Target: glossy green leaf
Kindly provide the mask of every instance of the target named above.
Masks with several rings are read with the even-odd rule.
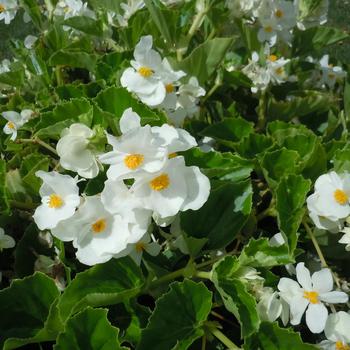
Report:
[[[131,298],[138,294],[143,286],[144,282],[142,272],[132,259],[128,258],[113,259],[106,263],[97,265],[87,270],[76,275],[75,279],[71,283],[65,290],[58,304],[62,319],[65,320],[71,315],[83,309],[87,306],[101,306],[115,304]]]
[[[183,230],[190,236],[198,238],[208,238],[207,248],[212,249],[217,249],[222,248],[234,240],[236,236],[240,231],[246,222],[251,211],[252,201],[252,190],[250,180],[235,183],[227,182],[216,182],[211,191],[208,201],[199,210],[195,211],[188,210],[188,211],[181,213],[181,225]]]
[[[212,276],[212,280],[222,299],[227,310],[234,314],[241,324],[241,333],[244,337],[248,336],[257,331],[259,327],[260,321],[257,311],[255,298],[248,292],[244,283],[234,275],[239,270],[239,265],[236,258],[228,256],[217,263],[213,266]]]
[[[20,280],[14,280],[10,287],[0,291],[0,310],[1,314],[0,321],[0,347],[6,350],[13,349],[23,345],[43,341],[54,340],[61,329],[60,321],[49,311],[54,309],[54,301],[59,296],[59,292],[53,280],[42,273],[37,272],[33,275]]]
[[[319,348],[310,344],[303,343],[299,333],[294,332],[290,329],[285,329],[281,328],[275,323],[263,322],[260,327],[259,332],[255,334],[246,340],[244,347],[245,350],[259,349],[262,350],[291,350],[289,349],[297,350],[315,350]]]
[[[344,147],[343,149],[339,149],[335,152],[332,161],[333,159],[334,165],[334,169],[335,171],[340,173],[345,172],[350,172],[350,148],[348,147]]]
[[[127,349],[121,347],[118,337],[119,330],[111,325],[107,318],[108,309],[93,309],[89,307],[68,320],[65,326],[65,330],[58,337],[54,349],[57,350],[116,350]]]
[[[97,59],[95,55],[82,51],[78,51],[74,50],[71,51],[63,49],[54,53],[49,59],[48,64],[51,66],[66,66],[78,68],[84,68],[90,71],[94,71]]]
[[[183,283],[176,282],[170,285],[170,291],[162,295],[156,302],[156,306],[150,318],[147,326],[142,332],[140,342],[137,347],[137,350],[167,350],[175,348],[183,350],[188,349],[193,342],[204,334],[202,327],[208,316],[212,305],[212,293],[207,289],[203,283],[196,283],[186,279]]]
[[[86,16],[74,16],[64,20],[63,24],[70,27],[78,30],[85,33],[95,36],[103,36],[103,31],[102,22],[91,18]]]
[[[310,189],[311,184],[311,180],[306,180],[300,175],[291,174],[281,179],[276,190],[276,206],[278,222],[280,230],[286,235],[291,253],[295,250],[297,242],[297,232],[305,212],[304,206],[307,194]]]

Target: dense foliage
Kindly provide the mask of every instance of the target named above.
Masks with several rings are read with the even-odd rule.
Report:
[[[350,350],[349,274],[350,226],[350,149],[347,132],[350,125],[350,84],[346,62],[337,61],[323,50],[348,38],[348,34],[327,24],[328,0],[200,0],[194,1],[122,0],[0,0],[0,21],[9,26],[15,21],[31,29],[24,41],[13,37],[0,67],[0,153],[0,349],[39,347],[43,349],[124,349],[155,350],[186,349],[307,350],[311,349]]]

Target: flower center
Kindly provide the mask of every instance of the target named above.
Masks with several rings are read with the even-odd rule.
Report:
[[[134,170],[136,169],[143,163],[144,159],[144,155],[140,154],[129,154],[131,155],[127,155],[124,159],[124,163],[129,169]]]
[[[137,253],[142,253],[145,249],[146,244],[143,242],[138,242],[137,244],[136,242],[135,249]]]
[[[280,67],[275,70],[275,71],[277,75],[282,75],[284,71],[283,67]]]
[[[277,56],[272,54],[272,55],[269,56],[269,60],[272,62],[273,62],[277,61],[278,57]]]
[[[8,127],[13,130],[17,128],[16,127],[14,123],[10,121],[10,122],[7,123]]]
[[[336,350],[350,350],[350,346],[346,344],[341,341],[337,341],[335,345],[336,346]]]
[[[336,189],[334,192],[334,198],[338,204],[343,205],[347,203],[349,198],[348,197],[348,196],[344,191],[340,189]]]
[[[268,26],[264,28],[265,32],[270,33],[274,30],[273,29],[271,26]]]
[[[171,93],[174,92],[175,89],[173,84],[169,83],[170,84],[166,84],[165,87],[167,93]]]
[[[154,190],[157,191],[161,191],[165,189],[169,186],[170,182],[169,177],[166,173],[163,173],[149,182],[150,187]]]
[[[95,234],[103,232],[106,228],[106,220],[104,219],[100,219],[91,225],[92,229]]]
[[[5,11],[6,9],[4,5],[2,4],[0,4],[0,13],[6,12]]]
[[[146,66],[143,66],[138,69],[138,72],[141,76],[146,78],[152,76],[153,72],[152,69]]]
[[[334,78],[335,80],[336,76],[334,73],[329,73],[328,75],[329,79],[333,80]]]
[[[168,154],[168,159],[171,159],[177,157],[177,153],[175,152]]]
[[[318,296],[319,294],[317,292],[313,291],[304,291],[304,293],[303,297],[309,301],[309,302],[313,304],[317,304],[319,303]]]
[[[275,16],[278,18],[282,18],[284,16],[284,12],[280,9],[277,9],[275,12]]]
[[[56,194],[51,194],[49,198],[49,201],[48,206],[51,208],[60,208],[64,203],[62,197]]]

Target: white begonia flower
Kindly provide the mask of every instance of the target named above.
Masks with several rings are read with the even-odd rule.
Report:
[[[272,2],[272,17],[276,20],[277,24],[282,28],[280,29],[290,29],[297,25],[297,19],[296,21],[297,14],[297,9],[296,5],[292,2],[283,0],[276,0]]]
[[[328,311],[326,307],[322,302],[327,303],[346,303],[348,300],[348,296],[345,292],[333,291],[333,280],[332,275],[329,269],[323,269],[314,273],[310,277],[310,273],[303,263],[299,263],[296,267],[296,272],[297,282],[288,278],[281,278],[278,287],[281,297],[289,304],[290,310],[290,321],[292,325],[299,325],[302,317],[306,309],[306,324],[312,333],[321,333],[324,329],[328,315]]]
[[[17,135],[17,130],[25,124],[28,120],[31,115],[32,115],[33,111],[29,110],[25,109],[27,110],[24,110],[20,113],[13,111],[7,111],[2,113],[2,116],[8,121],[5,125],[3,129],[4,133],[12,136],[9,138],[13,141],[16,139]]]
[[[73,216],[66,220],[61,222],[52,230],[52,234],[63,241],[73,241],[73,246],[77,249],[76,256],[79,261],[87,265],[93,265],[105,262],[109,260],[116,254],[124,250],[129,242],[137,242],[145,233],[145,231],[139,232],[134,237],[134,232],[130,231],[128,221],[124,219],[121,215],[114,215],[107,211],[98,196],[86,197],[84,202]]]
[[[269,55],[267,61],[266,60],[267,69],[269,70],[271,81],[274,84],[278,85],[284,83],[287,79],[288,78],[285,70],[285,66],[291,61],[289,59],[279,58],[275,55]]]
[[[274,291],[269,287],[265,287],[262,292],[259,298],[259,301],[257,305],[257,310],[260,317],[262,321],[275,322],[280,316],[285,327],[288,323],[289,317],[289,308],[287,303],[282,299],[280,299],[278,292]]]
[[[38,39],[38,37],[32,35],[28,35],[24,40],[24,46],[28,49],[32,49],[35,43]]]
[[[116,17],[118,22],[120,26],[125,27],[128,25],[128,21],[131,17],[134,14],[145,6],[145,4],[143,0],[127,0],[127,2],[123,2],[119,5],[123,11],[123,15],[117,14]]]
[[[143,253],[144,252],[145,252],[152,256],[156,256],[160,253],[161,249],[161,247],[157,242],[153,241],[152,242],[151,236],[147,232],[139,241],[133,244],[128,244],[127,248],[125,250],[114,256],[114,258],[118,258],[123,257],[128,255],[134,260],[137,265],[140,265]]]
[[[162,59],[158,52],[152,49],[153,41],[153,37],[149,35],[147,36],[143,36],[135,47],[134,54],[134,60],[131,61],[131,67],[126,69],[121,76],[121,85],[131,92],[134,92],[141,100],[141,101],[150,106],[155,106],[162,103],[166,95],[166,89],[161,77],[162,67]]]
[[[161,146],[162,140],[152,133],[152,128],[148,125],[141,127],[138,121],[138,116],[129,107],[123,114],[120,121],[120,126],[123,133],[121,137],[117,138],[111,135],[107,135],[108,143],[112,145],[113,151],[107,153],[99,156],[100,161],[105,164],[110,164],[107,174],[108,179],[123,179],[132,178],[140,173],[153,173],[159,171],[163,166],[166,161],[167,155],[167,149]]]
[[[15,240],[10,236],[5,234],[4,229],[0,228],[0,253],[3,249],[7,249],[12,248],[15,246]]]
[[[64,16],[64,20],[75,16],[84,16],[92,18],[96,17],[94,12],[91,10],[87,8],[88,4],[87,2],[83,3],[83,1],[79,0],[59,0],[53,13],[58,16]]]
[[[3,20],[5,24],[10,24],[11,21],[15,18],[18,8],[19,8],[17,0],[0,0],[0,21],[2,21]]]
[[[333,89],[337,81],[339,81],[345,78],[346,76],[346,72],[339,66],[335,66],[329,63],[329,55],[324,55],[321,59],[319,63],[321,72],[321,78],[319,84],[322,86],[326,85],[327,86],[331,89]]]
[[[316,180],[314,188],[315,192],[307,198],[307,205],[310,217],[313,219],[315,225],[319,228],[337,232],[343,221],[346,217],[350,215],[350,204],[349,200],[350,196],[350,175],[346,173],[339,175],[333,171],[329,173],[322,175]]]
[[[258,32],[258,40],[263,43],[267,42],[270,47],[271,47],[275,45],[277,41],[277,33],[279,29],[278,29],[276,20],[272,18],[261,18],[260,20],[261,24],[261,27]]]
[[[73,178],[68,175],[63,175],[53,171],[51,172],[37,171],[35,175],[39,177],[44,181],[39,191],[43,203],[38,207],[37,207],[33,216],[35,222],[40,230],[55,228],[60,221],[70,218],[74,214],[76,209],[80,202],[79,191],[77,184],[78,178]]]
[[[65,169],[77,172],[82,177],[90,179],[96,177],[99,172],[99,167],[95,156],[89,148],[89,139],[94,136],[94,132],[84,124],[76,123],[67,128],[62,131],[61,136],[56,146],[57,153],[60,157],[60,164]]]
[[[326,324],[324,332],[327,340],[321,342],[319,345],[322,349],[327,350],[350,350],[350,337],[349,333],[350,327],[350,314],[342,311],[329,315]]]
[[[183,157],[176,157],[168,160],[164,167],[157,173],[136,177],[131,189],[138,198],[142,199],[144,207],[152,210],[161,218],[167,218],[175,215],[180,211],[185,211],[189,209],[196,210],[200,208],[206,201],[209,195],[210,189],[210,183],[207,177],[200,172],[199,168],[194,166],[190,167],[186,167]]]
[[[340,240],[338,242],[342,244],[346,244],[345,250],[348,251],[350,251],[350,227],[344,227],[340,232],[344,233],[344,234]]]

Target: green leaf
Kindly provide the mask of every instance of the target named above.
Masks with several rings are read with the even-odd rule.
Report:
[[[299,333],[296,333],[289,329],[281,328],[275,323],[266,322],[262,322],[258,333],[255,334],[246,340],[244,347],[244,349],[249,350],[255,349],[266,350],[291,350],[289,349],[298,350],[315,350],[319,348],[315,346],[310,344],[303,343]]]
[[[42,273],[37,272],[33,275],[21,280],[14,280],[9,287],[0,291],[0,348],[7,350],[16,348],[23,345],[43,341],[54,340],[61,326],[58,319],[50,317],[50,309],[55,300],[59,296],[59,292],[53,280]]]
[[[131,298],[138,294],[143,286],[144,282],[142,272],[132,259],[128,258],[113,259],[106,263],[97,265],[83,272],[77,274],[75,278],[65,290],[58,304],[62,319],[65,320],[71,315],[83,309],[87,306],[101,306],[115,304]]]
[[[43,29],[42,16],[42,12],[37,1],[33,0],[20,0],[21,5],[23,6],[26,12],[30,17],[32,21],[39,30]]]
[[[94,71],[97,59],[96,55],[81,51],[71,51],[63,49],[54,53],[49,59],[48,64],[51,66],[67,66],[79,68],[84,68],[90,71]]]
[[[349,37],[349,35],[340,29],[322,26],[315,26],[304,31],[298,30],[294,31],[293,43],[293,47],[294,55],[306,55],[311,53],[315,51],[318,51],[329,45],[336,43]]]
[[[304,207],[306,197],[311,185],[311,180],[306,180],[300,175],[291,174],[281,179],[276,190],[276,208],[279,228],[287,237],[290,249],[290,252],[294,252],[297,242],[297,231],[303,218],[305,210]]]
[[[194,211],[189,210],[181,214],[181,227],[188,235],[198,238],[208,238],[207,249],[217,249],[222,248],[234,240],[236,236],[240,231],[246,222],[251,212],[252,200],[252,189],[250,180],[234,183],[217,182],[213,188],[207,201],[200,210]]]
[[[310,16],[317,15],[317,13],[315,13],[317,10],[324,2],[323,0],[299,0],[298,6],[299,8],[299,18],[301,19],[306,18]]]
[[[251,238],[246,246],[243,249],[239,258],[240,263],[243,265],[248,265],[254,267],[271,267],[275,266],[288,264],[294,262],[292,257],[289,252],[288,245],[285,244],[277,247],[275,246],[271,246],[267,238],[261,238],[257,240]]]
[[[221,260],[213,266],[212,280],[222,299],[227,310],[233,313],[239,321],[241,325],[241,334],[245,337],[250,335],[258,330],[260,321],[257,311],[257,307],[255,299],[248,291],[244,283],[234,275],[239,270],[239,264],[236,258],[229,256]]]
[[[123,88],[119,88],[112,86],[100,92],[94,100],[100,108],[104,111],[111,113],[118,122],[123,113],[126,109],[131,107],[141,118],[141,123],[143,124],[160,125],[167,121],[164,115],[156,112],[145,105],[136,100],[127,90]]]
[[[286,148],[282,148],[276,151],[266,152],[260,160],[260,164],[266,180],[271,188],[275,188],[277,186],[278,182],[284,175],[296,173],[297,169],[297,163],[300,157],[297,152],[292,150],[287,150]]]
[[[250,134],[244,137],[235,147],[236,151],[242,156],[251,159],[255,159],[257,155],[262,153],[271,148],[273,144],[273,140],[269,137],[263,134],[250,133]]]
[[[201,132],[202,135],[211,137],[228,146],[229,147],[233,145],[232,143],[240,141],[243,137],[247,136],[254,131],[254,124],[245,120],[239,116],[238,118],[227,118],[220,122],[215,124],[210,125]]]
[[[95,36],[103,36],[103,29],[102,22],[98,20],[95,20],[89,17],[85,16],[75,16],[67,19],[63,21],[63,25],[65,25],[71,27],[87,34],[89,34]]]
[[[107,318],[108,309],[97,309],[87,308],[71,318],[66,323],[64,332],[59,335],[55,346],[54,347],[55,350],[82,350],[80,349],[89,350],[117,350],[126,349],[121,347],[118,337],[119,330],[111,325]]]
[[[350,172],[350,149],[349,147],[345,147],[342,149],[338,149],[334,154],[333,158],[334,166],[334,170],[339,173],[346,172]]]
[[[175,348],[183,350],[188,349],[193,342],[204,334],[202,327],[208,316],[212,305],[212,293],[207,289],[203,283],[196,283],[190,280],[186,280],[180,283],[176,282],[170,285],[170,291],[162,295],[156,302],[156,306],[150,318],[147,327],[142,331],[141,340],[136,350],[167,350]]]
[[[235,22],[239,30],[241,35],[241,39],[242,39],[244,43],[244,47],[245,45],[251,53],[252,52],[254,51],[259,52],[261,47],[261,44],[258,39],[257,33],[257,29],[251,26],[247,25],[245,21],[239,18],[235,18]]]
[[[6,191],[6,164],[5,160],[1,159],[0,160],[0,213],[8,214],[10,210],[10,208]]]
[[[344,109],[346,118],[350,119],[350,78],[347,78],[345,82],[344,97]]]
[[[252,162],[229,152],[223,153],[214,151],[206,152],[201,151],[199,148],[193,148],[183,153],[184,155],[187,166],[198,166],[209,178],[218,178],[224,180],[229,180],[233,182],[244,180],[248,178],[253,170],[253,166]]]
[[[8,85],[18,87],[24,86],[25,76],[23,68],[18,70],[13,70],[9,72],[1,73],[0,76],[0,83],[1,83]]]
[[[191,54],[181,61],[182,62],[175,63],[176,68],[185,71],[190,76],[196,76],[200,84],[206,83],[211,76],[216,70],[223,60],[227,50],[229,49],[233,42],[235,38],[215,38],[206,41],[202,44],[197,46],[191,53]]]

